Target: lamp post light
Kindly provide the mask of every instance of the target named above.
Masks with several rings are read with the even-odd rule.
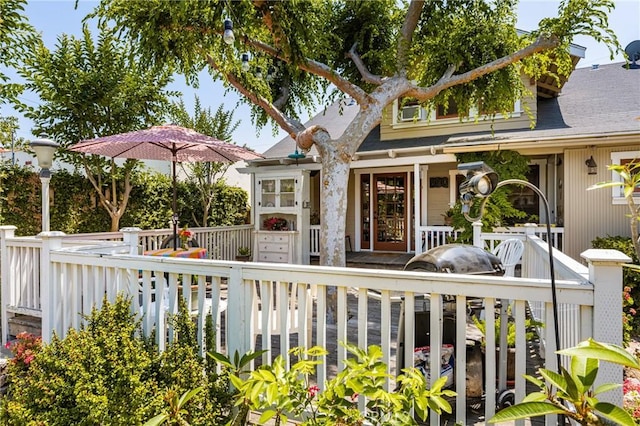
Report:
[[[467,179],[460,184],[459,188],[462,205],[462,212],[467,220],[471,222],[480,221],[484,212],[484,207],[490,196],[495,190],[503,186],[511,184],[523,185],[531,189],[538,195],[544,206],[546,215],[546,223],[549,265],[552,296],[552,304],[556,350],[560,350],[557,298],[553,253],[553,248],[551,236],[550,213],[549,205],[547,199],[539,188],[527,181],[519,179],[509,179],[498,182],[498,175],[488,166],[481,161],[478,162],[458,164],[458,170],[467,170]],[[482,199],[479,209],[478,217],[474,218],[470,217],[470,208],[475,198]],[[560,355],[557,353],[557,362],[558,372],[560,372],[561,360]]]
[[[50,139],[38,139],[31,142],[30,146],[36,154],[38,164],[41,169],[39,174],[42,186],[42,231],[46,232],[50,231],[49,208],[49,184],[51,177],[50,169],[53,163],[53,158],[55,151],[60,145]]]

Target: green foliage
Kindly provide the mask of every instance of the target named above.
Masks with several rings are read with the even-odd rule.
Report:
[[[640,272],[637,268],[625,267],[623,270],[623,318],[624,336],[623,343],[628,343],[633,335],[637,335],[640,328],[640,316],[636,314],[640,309]],[[617,250],[625,254],[631,258],[634,265],[640,264],[635,251],[631,238],[619,236],[599,237],[592,241],[592,247],[598,249],[610,249]]]
[[[514,151],[493,151],[491,152],[467,153],[457,154],[457,159],[459,163],[483,161],[497,173],[500,180],[513,179],[519,179],[526,180],[526,174],[528,170],[528,158]],[[509,196],[517,187],[513,185],[509,185],[500,188],[493,193],[486,204],[482,219],[483,231],[487,232],[496,226],[504,226],[505,222],[525,218],[527,214],[514,207],[509,200]],[[460,242],[471,242],[473,235],[472,224],[461,214],[461,204],[459,199],[454,207],[453,222],[454,229],[463,229],[459,237]],[[477,201],[472,208],[470,216],[477,217],[477,207],[481,204]]]
[[[392,392],[384,391],[384,384],[393,377],[386,372],[387,368],[382,361],[382,352],[378,346],[370,346],[367,351],[348,344],[344,345],[353,356],[345,360],[345,368],[333,379],[327,382],[322,392],[310,379],[327,351],[319,347],[309,349],[293,348],[289,354],[297,359],[288,371],[285,367],[285,359],[279,355],[271,365],[264,365],[250,373],[246,379],[238,375],[231,375],[231,382],[239,391],[236,405],[262,411],[261,424],[273,418],[277,424],[284,424],[290,416],[300,417],[305,413],[304,425],[368,424],[376,425],[417,424],[411,413],[412,408],[422,420],[426,419],[429,410],[451,412],[451,407],[444,397],[456,395],[453,391],[442,390],[447,378],[440,378],[428,388],[424,375],[414,368],[405,369],[397,379],[399,388]],[[358,407],[358,397],[366,397],[367,409],[364,414]]]
[[[162,423],[201,426],[224,424],[230,411],[231,395],[227,376],[216,374],[212,364],[206,364],[198,352],[194,323],[182,297],[178,315],[170,318],[174,334],[174,341],[160,354],[150,340],[142,337],[139,325],[130,311],[132,301],[119,295],[114,305],[105,301],[101,309],[94,309],[80,330],[71,330],[64,339],[54,338],[50,344],[41,347],[25,337],[14,346],[15,351],[22,350],[19,362],[10,362],[10,383],[8,393],[0,402],[0,423],[6,424],[91,425],[140,425],[148,419],[155,419],[156,424]]]
[[[106,211],[99,206],[97,193],[93,191],[91,185],[84,176],[64,170],[54,170],[50,183],[51,203],[51,229],[63,231],[68,234],[88,232],[103,232],[110,230],[110,219]],[[0,224],[17,225],[17,235],[37,235],[41,229],[41,184],[37,174],[32,167],[14,166],[7,162],[0,162]],[[133,176],[133,187],[128,209],[122,219],[122,226],[135,226],[145,229],[161,229],[169,227],[171,214],[171,181],[165,174],[142,172]],[[247,203],[248,197],[247,192],[240,188],[226,186],[223,182],[217,182],[214,207],[209,218],[213,226],[243,224],[248,210]],[[192,194],[197,191],[192,183],[185,183],[180,185],[178,194],[180,219],[181,223],[189,223],[194,215],[200,214],[197,203],[189,201]]]
[[[538,369],[541,379],[530,376],[525,376],[528,381],[539,387],[539,391],[528,394],[522,402],[498,412],[488,423],[495,423],[527,418],[549,414],[561,414],[583,425],[599,425],[606,421],[625,426],[635,425],[634,420],[625,410],[612,404],[598,401],[596,396],[621,386],[620,384],[604,384],[595,389],[593,387],[598,371],[600,361],[610,362],[636,369],[640,368],[639,360],[620,347],[588,339],[575,347],[559,351],[558,353],[571,357],[571,371],[561,368],[561,374],[545,369]]]
[[[98,26],[99,34],[94,37],[85,24],[82,36],[78,38],[64,34],[59,37],[54,50],[50,51],[43,43],[34,48],[19,71],[26,81],[25,87],[39,96],[40,102],[36,105],[19,104],[20,110],[34,122],[34,133],[47,135],[65,148],[82,140],[145,128],[162,120],[169,107],[169,98],[174,93],[163,90],[172,79],[170,71],[148,67],[136,57],[134,47],[127,43],[119,41],[115,32],[104,25]],[[56,153],[66,161],[78,167],[83,167],[99,198],[100,205],[107,211],[112,219],[111,231],[119,230],[119,221],[126,209],[130,187],[129,178],[140,162],[131,159],[118,166],[112,159],[81,154],[61,149]]]
[[[32,424],[37,423],[53,425],[86,424],[99,424],[124,425],[139,424],[156,410],[161,401],[156,395],[158,386],[148,379],[150,366],[154,356],[136,336],[138,328],[129,311],[130,302],[121,297],[112,305],[105,301],[101,310],[95,310],[80,331],[71,330],[65,339],[54,338],[50,344],[44,346],[31,363],[27,374],[12,374],[8,396],[2,401],[2,416],[7,424]]]
[[[212,212],[215,208],[216,199],[221,198],[216,194],[221,188],[222,178],[229,167],[231,163],[203,162],[195,162],[193,163],[182,163],[181,167],[186,174],[190,188],[195,190],[191,195],[195,206],[200,215],[192,214],[188,221],[192,221],[198,226],[206,227],[221,224],[216,219],[216,212]],[[213,115],[210,108],[202,109],[199,99],[196,95],[193,118],[189,115],[183,102],[174,104],[171,113],[172,121],[181,126],[193,129],[201,133],[232,144],[232,134],[241,122],[233,120],[233,111],[225,112],[221,104]]]
[[[2,0],[0,6],[0,104],[6,100],[15,100],[17,95],[21,93],[22,89],[21,85],[13,83],[5,73],[7,68],[16,68],[30,51],[38,39],[38,34],[29,23],[24,11],[26,0]]]
[[[515,348],[516,342],[516,328],[515,323],[510,316],[507,322],[507,347],[511,348]],[[532,327],[543,326],[540,322],[527,318],[525,321],[525,326],[527,330],[525,336],[527,341],[528,341],[534,338],[536,334]],[[500,316],[497,316],[494,324],[495,328],[495,342],[498,346],[500,342],[500,325],[501,323]],[[476,316],[473,316],[474,323],[484,336],[486,336],[486,322],[477,318]]]

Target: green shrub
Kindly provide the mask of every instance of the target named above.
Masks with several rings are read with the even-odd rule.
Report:
[[[203,389],[186,402],[183,407],[187,414],[183,416],[191,426],[224,424],[230,411],[231,401],[227,375],[216,375],[212,365],[206,368],[204,359],[199,356],[196,339],[196,329],[183,300],[178,315],[169,318],[175,333],[174,341],[160,354],[150,340],[142,337],[139,324],[130,312],[130,299],[119,296],[113,305],[105,301],[101,310],[94,309],[81,330],[70,330],[64,340],[54,337],[51,343],[39,346],[22,339],[18,344],[32,351],[17,362],[9,364],[9,387],[7,395],[0,401],[0,423],[14,425],[40,424],[53,425],[140,425],[159,413],[166,412],[167,405],[175,404],[175,397],[195,388]]]
[[[624,341],[626,345],[629,342],[632,335],[638,335],[640,331],[640,317],[636,313],[640,309],[638,303],[640,300],[640,271],[630,268],[623,268],[623,304],[624,314],[623,318],[624,332]],[[640,264],[639,260],[636,255],[631,239],[627,237],[617,236],[610,236],[606,237],[598,237],[592,241],[593,248],[600,249],[612,249],[617,250],[625,254],[631,258],[633,264]]]
[[[121,296],[115,304],[105,303],[101,310],[94,310],[80,331],[70,330],[68,335],[63,339],[54,338],[50,344],[44,346],[31,363],[27,373],[11,375],[8,395],[2,402],[2,419],[9,424],[87,425],[92,424],[128,425],[139,424],[153,414],[162,404],[157,385],[149,376],[150,368],[154,355],[136,335],[139,330],[129,311],[130,303]]]

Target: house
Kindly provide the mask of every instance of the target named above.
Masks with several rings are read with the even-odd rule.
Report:
[[[575,69],[568,79],[557,84],[552,78],[525,82],[532,95],[517,102],[509,119],[496,118],[494,123],[482,116],[460,121],[456,113],[440,110],[428,111],[417,105],[398,106],[397,102],[387,110],[380,125],[367,136],[351,163],[347,220],[347,250],[419,252],[425,249],[424,242],[416,247],[415,241],[424,240],[430,226],[444,226],[443,213],[456,201],[461,172],[457,170],[456,157],[457,153],[502,150],[516,150],[530,159],[530,181],[543,191],[550,204],[550,222],[557,228],[564,228],[563,251],[579,261],[581,252],[589,248],[594,237],[610,235],[630,235],[625,202],[618,189],[586,191],[591,184],[616,178],[605,166],[640,157],[640,71],[617,63]],[[266,158],[251,162],[245,171],[253,175],[253,212],[257,235],[254,253],[269,252],[256,260],[307,263],[315,243],[313,217],[319,206],[320,162],[313,148],[303,159],[296,153],[294,140],[287,136],[263,154]],[[334,138],[359,110],[356,103],[345,101],[330,106],[307,123],[325,126]],[[513,202],[546,223],[543,205],[532,190],[520,192]],[[289,221],[288,238],[278,234],[279,241],[264,228],[265,218],[281,217]],[[571,46],[574,65],[584,55],[584,48]],[[526,105],[533,116],[535,127],[525,111]],[[271,253],[292,253],[286,256]]]

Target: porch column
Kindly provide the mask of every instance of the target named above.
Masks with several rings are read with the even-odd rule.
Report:
[[[630,258],[617,250],[603,249],[590,249],[583,252],[580,256],[587,261],[589,269],[589,280],[594,286],[593,328],[591,336],[597,341],[622,346],[623,332],[622,314],[623,310],[623,304],[621,295],[623,288],[622,264],[631,262]],[[604,362],[600,365],[594,388],[607,383],[623,383],[623,367],[616,364]],[[622,389],[619,388],[602,394],[598,399],[620,406],[622,405]]]
[[[416,255],[422,253],[422,232],[420,228],[421,226],[421,210],[420,208],[422,204],[421,199],[421,188],[420,184],[421,180],[421,171],[419,163],[414,163],[414,180],[413,184],[414,188],[414,225],[413,225],[415,245],[414,249]]]
[[[13,298],[11,294],[11,269],[7,244],[7,239],[14,238],[15,231],[18,227],[11,225],[7,225],[5,226],[0,226],[0,278],[1,286],[0,295],[1,307],[0,312],[1,318],[2,344],[4,348],[8,338],[8,330],[7,305],[13,303]]]
[[[120,229],[123,235],[123,240],[124,244],[128,245],[130,248],[129,255],[137,255],[141,254],[141,248],[138,243],[140,228],[134,227],[128,227]]]
[[[62,237],[66,234],[60,231],[52,231],[48,232],[41,232],[38,236],[42,242],[40,253],[40,295],[42,315],[42,341],[46,343],[50,343],[54,329],[60,337],[64,330],[58,329],[57,318],[57,312],[60,307],[60,298],[68,296],[62,291],[61,284],[54,275],[54,268],[51,259],[51,251],[62,248]]]

